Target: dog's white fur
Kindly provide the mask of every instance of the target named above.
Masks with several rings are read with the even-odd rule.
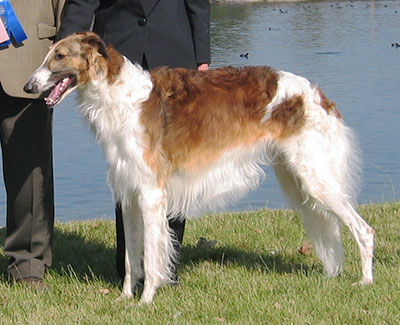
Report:
[[[183,212],[183,216],[190,217],[225,205],[227,201],[236,199],[259,184],[264,175],[260,165],[271,164],[291,206],[301,213],[306,231],[329,276],[336,276],[341,272],[344,254],[340,239],[340,220],[348,227],[358,243],[361,252],[362,272],[361,284],[373,282],[372,268],[374,231],[358,214],[353,207],[358,181],[359,162],[357,145],[352,131],[346,126],[337,111],[328,111],[323,108],[323,99],[320,91],[305,79],[286,72],[277,72],[277,88],[273,98],[265,108],[265,113],[260,123],[268,123],[277,107],[288,99],[299,95],[304,105],[304,123],[292,134],[278,139],[271,136],[265,136],[249,144],[240,144],[223,148],[220,156],[210,163],[198,168],[183,168],[175,170],[160,183],[159,175],[144,157],[147,149],[145,139],[146,126],[141,119],[141,115],[154,87],[150,73],[124,58],[119,71],[113,77],[101,62],[103,66],[90,63],[86,71],[81,71],[67,59],[78,47],[81,52],[96,52],[96,58],[104,56],[104,60],[110,60],[99,42],[85,41],[85,37],[98,37],[90,33],[80,35],[73,35],[55,44],[41,66],[33,74],[25,88],[32,92],[43,92],[55,84],[53,77],[63,71],[72,71],[79,77],[69,91],[77,86],[81,113],[89,124],[98,142],[102,145],[109,167],[108,181],[116,200],[122,203],[126,249],[126,274],[121,296],[132,297],[137,280],[144,275],[140,261],[143,256],[145,284],[140,303],[151,302],[158,287],[170,279],[175,255],[166,215],[170,213]],[[81,79],[84,74],[88,76],[83,83]],[[62,51],[62,57],[55,58]],[[228,129],[225,136],[230,137]]]

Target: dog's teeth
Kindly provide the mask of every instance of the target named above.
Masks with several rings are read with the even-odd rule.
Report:
[[[67,77],[63,79],[60,84],[59,89],[61,92],[65,92],[63,91],[67,88],[65,86],[68,84],[69,78]]]
[[[53,105],[55,102],[56,101],[51,98],[46,97],[44,100],[45,100],[46,104],[51,105]]]

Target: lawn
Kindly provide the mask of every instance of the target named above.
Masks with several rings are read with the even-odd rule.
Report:
[[[4,276],[0,276],[0,324],[273,324],[398,324],[400,319],[400,203],[385,203],[358,207],[360,213],[376,231],[375,271],[375,281],[373,285],[361,287],[351,285],[360,279],[360,261],[358,247],[347,229],[343,228],[343,240],[346,252],[346,259],[343,275],[333,279],[324,276],[321,264],[308,244],[299,216],[290,210],[262,210],[232,214],[210,215],[187,223],[181,262],[179,267],[180,283],[176,288],[168,286],[160,288],[152,305],[138,307],[138,297],[128,300],[117,301],[122,289],[115,268],[115,225],[113,220],[97,220],[56,224],[54,239],[54,252],[53,265],[44,278],[48,287],[44,290],[9,284]],[[3,252],[5,233],[4,227],[0,232],[0,268],[5,271],[7,262]]]

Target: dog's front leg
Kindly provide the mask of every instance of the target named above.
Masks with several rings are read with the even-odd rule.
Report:
[[[166,216],[166,206],[167,206],[165,194],[163,190],[158,188],[153,188],[146,191],[139,201],[142,209],[144,232],[144,256],[143,260],[144,264],[145,277],[144,290],[139,304],[150,303],[153,299],[158,287],[171,279],[171,266],[175,255],[172,243],[171,235]]]
[[[121,297],[132,297],[137,282],[143,275],[141,260],[143,252],[143,223],[141,211],[138,204],[138,198],[137,196],[133,198],[128,207],[122,206],[123,223],[124,227],[125,243],[125,275],[122,293]]]

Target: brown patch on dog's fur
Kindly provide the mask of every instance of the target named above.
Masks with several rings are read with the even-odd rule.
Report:
[[[300,95],[298,95],[291,98],[287,99],[275,107],[274,108],[271,114],[271,117],[266,123],[273,133],[275,138],[283,139],[294,134],[298,132],[304,124],[305,120],[305,111],[303,99]]]
[[[116,77],[118,76],[122,67],[124,63],[124,59],[122,55],[117,52],[112,46],[108,46],[107,49],[107,53],[108,57],[107,62],[107,79],[110,84],[114,82]]]
[[[124,62],[123,56],[118,52],[110,45],[106,47],[102,40],[98,38],[98,36],[92,33],[84,33],[83,44],[87,44],[89,47],[83,49],[86,50],[86,55],[88,62],[88,66],[89,76],[91,73],[96,74],[100,71],[92,71],[90,67],[93,67],[103,71],[106,74],[108,83],[113,83],[119,74],[121,69]]]
[[[277,74],[273,69],[265,67],[227,68],[214,69],[207,72],[200,72],[183,69],[170,69],[163,67],[151,72],[154,88],[149,98],[143,105],[143,112],[141,118],[141,122],[146,128],[147,151],[145,155],[146,162],[155,170],[167,173],[178,170],[198,170],[217,160],[227,148],[232,149],[241,146],[246,146],[255,142],[261,138],[271,137],[269,130],[261,122],[265,115],[266,107],[275,95],[277,88]],[[171,163],[167,166],[167,161]]]
[[[333,113],[336,117],[341,119],[343,118],[341,114],[337,108],[335,103],[327,98],[323,92],[320,88],[317,88],[320,98],[320,104],[321,106],[328,114]]]

